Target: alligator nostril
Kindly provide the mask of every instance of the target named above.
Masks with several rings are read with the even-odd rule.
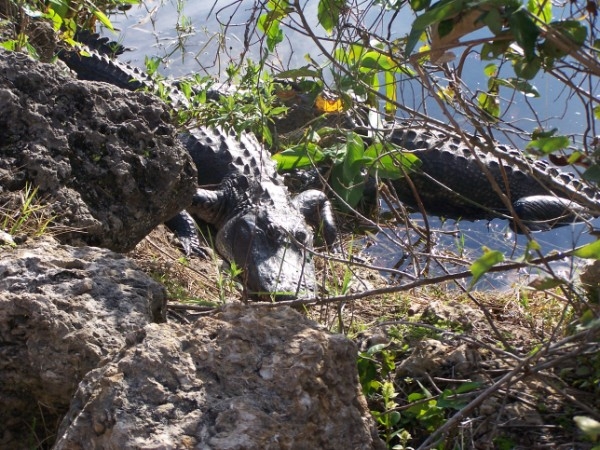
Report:
[[[277,241],[279,240],[282,234],[280,228],[273,224],[268,224],[266,228],[266,234],[268,238],[272,240]]]

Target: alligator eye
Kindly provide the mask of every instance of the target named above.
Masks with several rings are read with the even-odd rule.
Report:
[[[296,230],[294,233],[294,237],[297,242],[304,245],[308,244],[308,234],[306,231],[302,230]]]

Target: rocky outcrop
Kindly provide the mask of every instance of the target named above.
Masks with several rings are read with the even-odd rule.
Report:
[[[149,323],[164,320],[166,297],[165,289],[139,270],[131,260],[107,250],[90,247],[73,247],[61,245],[52,240],[44,240],[10,250],[4,248],[0,254],[0,399],[0,448],[35,448],[37,443],[54,434],[58,423],[66,411],[78,384],[86,373],[100,366],[107,357],[112,355],[124,346],[130,333],[134,333]]]
[[[342,335],[332,335],[290,308],[250,307],[238,304],[227,306],[213,317],[205,317],[192,324],[164,323],[166,298],[164,288],[139,270],[129,259],[108,250],[90,247],[70,247],[47,239],[0,252],[0,426],[0,448],[37,448],[45,441],[45,448],[58,436],[55,449],[100,448],[146,448],[261,449],[278,448],[360,449],[383,448],[358,383],[355,345]],[[57,436],[55,430],[64,416]]]
[[[187,152],[178,141],[176,129],[170,123],[169,110],[157,98],[146,93],[125,91],[103,83],[81,82],[64,73],[55,65],[38,63],[23,55],[0,51],[0,134],[3,138],[0,144],[0,204],[11,204],[26,185],[39,188],[38,193],[50,206],[49,214],[55,217],[54,224],[62,230],[58,238],[62,243],[95,245],[118,251],[129,251],[157,225],[169,219],[189,205],[196,188],[196,170]]]
[[[192,326],[173,324],[148,326],[137,334],[136,339],[110,363],[88,374],[80,385],[70,409],[60,429],[56,449],[112,448],[287,449],[359,449],[384,448],[376,433],[359,385],[355,361],[357,347],[343,336],[330,334],[289,308],[261,308],[230,305],[213,318],[203,318]]]

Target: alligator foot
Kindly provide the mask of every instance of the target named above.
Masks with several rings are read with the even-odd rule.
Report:
[[[585,215],[585,208],[570,200],[550,195],[536,195],[521,198],[513,204],[515,212],[523,224],[531,231],[546,231],[556,227],[563,226],[582,221],[582,219],[589,218],[589,214]],[[513,222],[513,228],[516,228]]]
[[[189,213],[185,211],[182,211],[164,223],[178,238],[186,256],[195,255],[205,259],[211,259],[213,255],[211,251],[205,247],[201,245],[196,223]]]
[[[337,227],[336,227],[331,203],[325,194],[321,191],[310,189],[299,194],[293,199],[293,203],[304,217],[308,224],[321,233],[326,244],[331,247],[337,239]]]

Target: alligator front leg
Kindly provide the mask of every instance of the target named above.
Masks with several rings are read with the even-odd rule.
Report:
[[[193,215],[208,224],[215,225],[224,218],[227,201],[225,200],[226,194],[223,190],[218,190],[198,189],[192,199],[192,204],[188,209]]]
[[[192,203],[187,211],[183,211],[165,223],[168,228],[175,233],[181,244],[186,255],[194,253],[208,260],[212,256],[210,252],[201,246],[197,228],[197,224],[192,215],[205,223],[213,225],[217,223],[221,216],[225,205],[224,194],[222,191],[215,191],[203,189],[197,189],[197,193],[193,195]]]
[[[326,195],[322,192],[317,190],[311,189],[299,194],[292,200],[309,225],[320,231],[327,245],[332,246],[337,237],[337,229],[335,222],[331,204]]]

